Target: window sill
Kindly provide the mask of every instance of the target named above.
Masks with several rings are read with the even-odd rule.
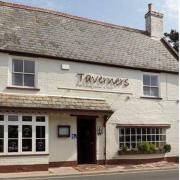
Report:
[[[163,152],[159,152],[161,151],[157,150],[154,152],[146,152],[132,151],[132,150],[124,152],[125,151],[119,150],[118,151],[118,155],[148,155],[161,154],[166,154]]]
[[[147,96],[142,96],[139,98],[146,99],[153,99],[162,100],[164,98],[159,97],[155,97]]]
[[[32,154],[34,153],[30,154],[25,154],[21,153],[23,154],[0,154],[0,157],[10,157],[23,156],[49,156],[49,154],[47,153],[43,153],[39,154],[41,153],[37,154],[39,153],[35,154],[36,153]]]
[[[22,90],[32,90],[39,91],[40,89],[41,88],[29,87],[13,86],[8,86],[5,88],[9,89],[13,89]]]

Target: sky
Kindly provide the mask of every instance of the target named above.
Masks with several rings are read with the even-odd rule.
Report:
[[[153,10],[160,12],[164,14],[164,32],[169,32],[172,28],[178,31],[178,14],[179,0],[3,0],[1,1],[11,2],[38,7],[55,10],[58,11],[87,18],[94,19],[110,23],[133,28],[145,30],[145,23],[144,16],[147,11],[147,7],[148,3],[153,3]]]

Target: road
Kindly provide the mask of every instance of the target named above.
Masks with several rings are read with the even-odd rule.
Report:
[[[132,172],[117,173],[105,174],[97,174],[87,175],[65,176],[67,177],[59,176],[52,177],[32,178],[27,178],[28,180],[32,179],[31,180],[68,180],[178,180],[179,178],[179,171],[177,170],[153,170],[155,171],[150,171]],[[24,178],[22,179],[24,180]]]

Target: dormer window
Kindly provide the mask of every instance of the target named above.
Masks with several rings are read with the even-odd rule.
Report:
[[[143,95],[146,96],[155,97],[159,97],[159,76],[156,74],[145,73],[144,75],[143,73]]]
[[[25,60],[13,59],[12,62],[12,85],[17,86],[34,87],[35,87],[35,62],[30,60]]]

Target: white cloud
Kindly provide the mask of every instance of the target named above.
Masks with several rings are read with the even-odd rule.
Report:
[[[165,4],[163,6],[163,11],[167,13],[168,13],[169,17],[174,18],[178,18],[178,6],[179,8],[178,4],[178,0],[164,0],[165,2]]]

